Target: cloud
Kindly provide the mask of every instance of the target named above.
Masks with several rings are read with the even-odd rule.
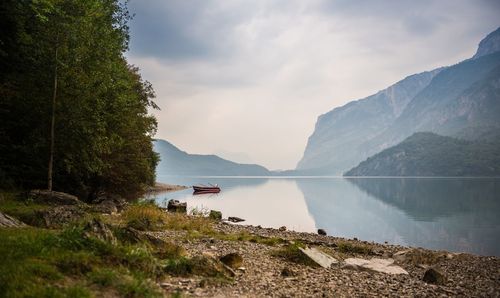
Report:
[[[468,1],[464,0],[422,1],[285,0],[275,1],[258,0],[248,1],[184,0],[148,1],[131,0],[129,7],[135,18],[131,24],[131,51],[127,54],[130,61],[140,67],[144,77],[152,82],[157,94],[157,102],[163,110],[155,113],[159,120],[158,137],[167,139],[188,152],[197,153],[211,153],[222,150],[245,153],[254,161],[270,168],[293,168],[302,155],[308,137],[312,132],[317,116],[351,100],[368,96],[411,74],[458,62],[472,56],[480,39],[499,26],[500,7],[491,1]]]

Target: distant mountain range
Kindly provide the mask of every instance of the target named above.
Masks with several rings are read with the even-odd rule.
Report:
[[[500,176],[500,141],[484,140],[469,141],[423,132],[412,135],[397,145],[384,150],[362,162],[356,167],[345,173],[345,176]]]
[[[215,155],[203,155],[186,153],[165,140],[158,139],[154,141],[154,151],[160,154],[161,161],[157,167],[157,175],[197,176],[261,176],[270,175],[270,171],[261,166],[253,164],[242,164],[233,162],[219,157]]]
[[[366,98],[348,103],[319,117],[313,133],[310,137],[303,157],[299,162],[295,172],[313,175],[336,175],[344,173],[369,157],[399,143],[416,132],[429,132],[470,140],[499,137],[496,131],[500,131],[500,27],[480,42],[477,52],[472,58],[451,66],[409,76],[386,89]]]

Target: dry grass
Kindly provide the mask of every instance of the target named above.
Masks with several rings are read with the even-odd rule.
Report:
[[[141,230],[157,230],[162,227],[166,220],[166,213],[156,206],[151,204],[135,204],[128,207],[121,215],[121,216],[125,221],[127,225],[136,229]]]
[[[337,251],[348,254],[362,254],[369,255],[373,254],[373,252],[371,248],[365,245],[360,244],[356,244],[342,241],[337,243]]]
[[[141,230],[147,230],[151,231],[167,229],[176,230],[196,231],[202,233],[213,233],[213,228],[212,227],[213,223],[210,219],[200,216],[190,216],[179,213],[172,213],[166,212],[154,204],[145,203],[141,204],[135,204],[128,207],[121,215],[122,220],[129,226]]]

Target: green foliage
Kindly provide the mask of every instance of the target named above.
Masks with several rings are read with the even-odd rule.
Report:
[[[58,82],[56,105],[54,184],[55,189],[73,193],[84,199],[89,199],[103,192],[114,193],[130,198],[134,197],[147,186],[154,183],[154,173],[158,158],[152,148],[152,136],[156,129],[156,120],[148,114],[148,108],[157,108],[153,101],[154,91],[149,83],[141,79],[137,68],[130,66],[123,55],[128,46],[128,30],[127,23],[130,17],[126,8],[119,0],[91,0],[87,1],[53,0],[23,1],[7,0],[1,2],[0,41],[0,116],[2,123],[0,130],[0,185],[27,188],[42,188],[46,186],[51,114],[51,101],[54,84],[54,70],[56,63]],[[55,62],[56,48],[59,56]]]
[[[367,246],[359,244],[356,244],[348,242],[340,242],[338,243],[337,244],[337,250],[342,253],[359,254],[365,254],[365,255],[369,254],[373,254],[373,253],[372,249]]]
[[[161,261],[153,256],[151,249],[138,245],[111,244],[95,238],[85,236],[83,228],[78,226],[73,226],[59,232],[33,228],[13,229],[0,229],[0,254],[5,257],[0,268],[0,297],[92,297],[89,286],[94,285],[104,288],[113,288],[125,296],[132,297],[151,297],[160,296],[158,290],[148,279],[157,277],[163,274]],[[79,284],[75,284],[72,280],[78,280]]]
[[[256,243],[264,244],[270,246],[274,246],[286,242],[283,239],[274,237],[268,237],[252,234],[246,231],[241,231],[243,232],[226,234],[221,233],[217,234],[214,234],[214,237],[226,241],[246,241]]]

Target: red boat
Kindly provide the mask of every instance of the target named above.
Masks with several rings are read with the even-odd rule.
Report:
[[[194,185],[193,188],[195,194],[210,193],[218,193],[220,192],[220,188],[217,184],[215,185],[206,186],[204,185]]]

